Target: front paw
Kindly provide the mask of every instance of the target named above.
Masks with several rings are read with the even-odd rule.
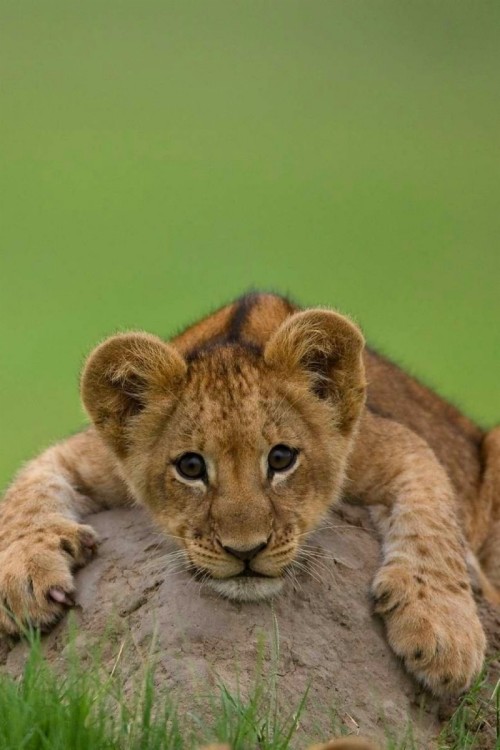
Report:
[[[481,670],[484,660],[486,641],[482,626],[478,618],[469,583],[455,578],[450,574],[439,570],[415,572],[407,565],[390,564],[381,568],[373,582],[373,593],[375,601],[375,611],[384,617],[389,643],[397,655],[403,659],[408,670],[433,692],[438,695],[453,693],[457,694],[466,690]]]
[[[15,540],[0,553],[0,633],[15,635],[21,633],[26,626],[48,628],[60,619],[67,607],[74,604],[73,598],[74,586],[72,571],[86,563],[95,552],[97,545],[97,536],[92,527],[61,519],[49,526],[34,528]]]

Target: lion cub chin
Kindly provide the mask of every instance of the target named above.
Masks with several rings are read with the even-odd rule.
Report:
[[[268,578],[255,576],[243,577],[238,576],[226,579],[207,578],[206,584],[220,595],[230,600],[246,602],[257,602],[272,598],[279,594],[282,591],[284,584],[283,578]]]

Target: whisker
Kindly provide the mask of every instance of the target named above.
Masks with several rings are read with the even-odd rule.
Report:
[[[355,569],[356,566],[339,556],[334,554],[332,555],[324,554],[321,552],[316,552],[312,550],[302,549],[302,547],[298,554],[298,558],[303,557],[309,559],[314,559],[320,561],[326,561],[333,562],[337,564],[341,565],[350,569]]]
[[[318,572],[310,567],[305,565],[296,559],[292,564],[292,565],[297,567],[300,570],[311,576],[315,580],[322,585],[324,582],[320,576]]]
[[[299,552],[298,560],[303,562],[307,566],[309,566],[319,572],[326,574],[335,581],[336,570],[335,565],[332,567],[331,563],[338,564],[338,563],[346,565],[346,563],[344,563],[336,557],[325,556],[321,555],[317,556],[306,551],[301,555]]]
[[[302,589],[302,586],[297,577],[295,572],[290,568],[286,568],[283,572],[285,578],[289,580],[292,586],[295,591]]]
[[[301,554],[305,556],[315,557],[323,559],[337,561],[337,555],[333,554],[326,553],[321,550],[314,548],[309,549],[302,547],[298,552],[299,557]]]
[[[348,563],[343,561],[339,558],[326,558],[314,556],[306,555],[300,555],[296,558],[310,564],[320,564],[327,570],[331,571],[335,570],[335,565],[341,565],[350,569],[353,567]]]
[[[185,560],[186,558],[186,554],[184,550],[179,550],[179,551],[163,554],[165,555],[160,555],[150,560],[146,560],[142,565],[141,563],[141,569],[145,570],[151,568],[159,566],[167,566],[172,563]]]
[[[176,549],[178,550],[173,550],[156,556],[154,559],[173,558],[182,556],[186,554],[186,550],[182,549]]]
[[[370,535],[374,534],[373,530],[351,524],[327,524],[315,528],[303,533],[298,534],[297,537],[309,536],[322,531],[329,530],[333,530],[360,531]]]
[[[321,553],[316,553],[313,551],[301,549],[298,554],[298,560],[304,559],[302,560],[308,564],[319,566],[331,575],[332,575],[336,568],[331,566],[331,563],[337,564],[341,564],[347,567],[352,567],[347,563],[343,562],[342,559],[337,556],[329,555],[325,555]]]

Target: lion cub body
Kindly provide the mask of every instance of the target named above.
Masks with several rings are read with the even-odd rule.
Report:
[[[482,666],[485,641],[471,592],[466,562],[480,560],[494,584],[500,583],[498,491],[500,484],[500,432],[486,435],[458,411],[377,354],[365,349],[361,331],[347,318],[327,310],[301,311],[283,297],[257,294],[243,297],[194,325],[168,343],[147,334],[125,334],[108,339],[91,354],[82,377],[82,399],[94,425],[85,432],[51,448],[24,468],[8,491],[1,509],[0,546],[0,630],[14,634],[25,620],[44,627],[53,623],[71,601],[73,567],[83,564],[97,542],[91,528],[78,521],[87,511],[133,501],[147,505],[160,528],[179,542],[189,568],[223,595],[240,600],[257,600],[277,595],[311,532],[342,495],[379,508],[377,515],[383,539],[383,561],[373,584],[375,608],[385,619],[389,643],[414,675],[436,693],[465,690]],[[290,454],[290,464],[274,470],[269,456],[277,448]],[[186,456],[203,468],[195,475],[183,473],[181,459]],[[495,588],[479,571],[488,594],[496,597]]]

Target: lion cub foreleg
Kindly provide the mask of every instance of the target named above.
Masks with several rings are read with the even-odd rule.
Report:
[[[118,502],[126,496],[124,486],[116,474],[113,460],[94,432],[90,430],[52,447],[26,465],[8,489],[0,507],[0,633],[16,634],[28,623],[35,626],[47,627],[58,619],[66,606],[72,603],[71,595],[74,589],[72,570],[86,563],[96,549],[97,537],[92,528],[79,522],[82,515],[104,506]]]
[[[388,515],[383,525],[383,563],[373,582],[375,611],[384,616],[389,643],[397,654],[403,658],[408,669],[435,693],[460,692],[466,689],[480,670],[484,659],[485,637],[477,613],[466,568],[465,549],[457,517],[455,496],[446,473],[428,445],[415,434],[400,424],[367,413],[363,420],[350,465],[351,486],[348,491],[368,504],[384,504],[388,509]]]

